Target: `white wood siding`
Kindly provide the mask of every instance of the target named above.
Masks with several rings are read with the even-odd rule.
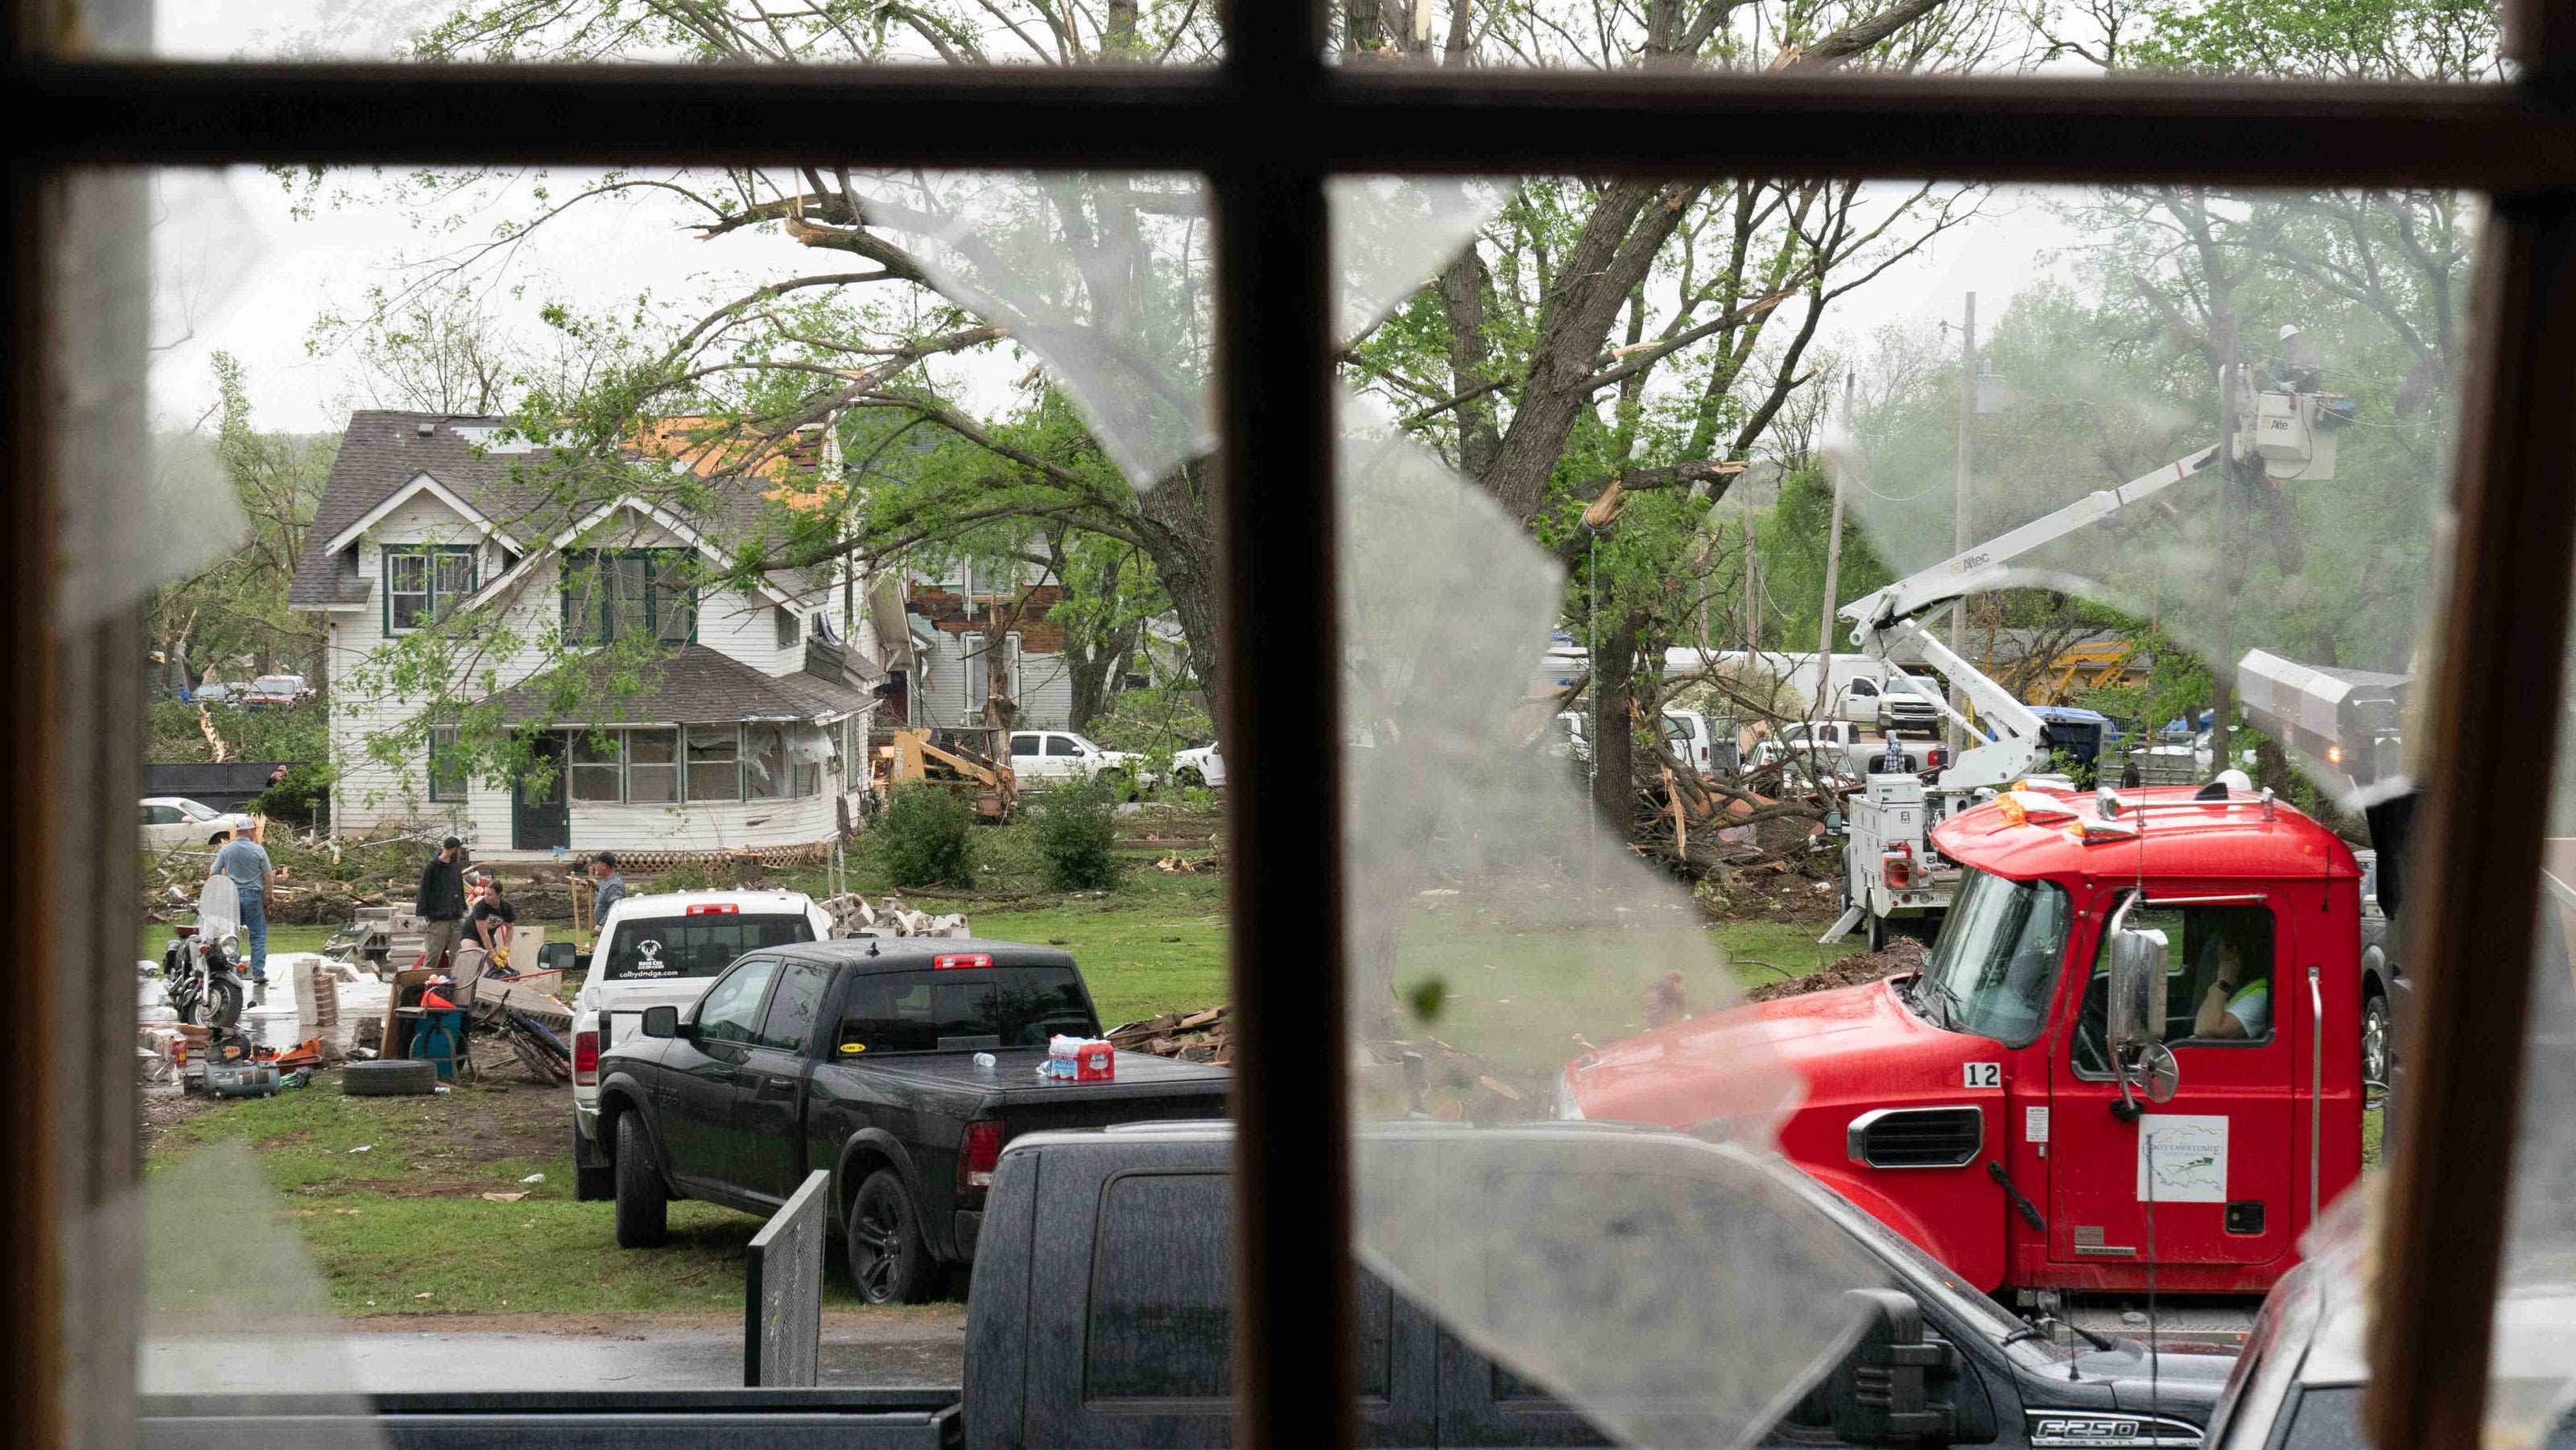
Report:
[[[462,802],[428,802],[425,758],[416,752],[393,768],[376,760],[366,741],[415,719],[419,708],[409,700],[369,695],[361,678],[372,655],[386,644],[381,549],[388,544],[474,543],[477,531],[443,504],[424,495],[388,516],[359,544],[361,572],[375,587],[364,609],[326,613],[326,679],[330,682],[331,750],[337,775],[333,804],[334,829],[350,833],[399,828],[454,831],[486,858],[511,852],[512,792],[474,780]],[[709,851],[825,842],[837,835],[836,786],[866,778],[861,764],[836,777],[826,767],[823,793],[799,799],[666,806],[573,804],[570,850]],[[701,594],[698,642],[773,676],[803,669],[803,647],[780,651],[771,600],[722,589]],[[560,626],[560,568],[553,557],[541,557],[502,608],[509,632],[528,643],[508,657],[476,660],[474,675],[490,670],[504,690],[548,663],[546,643]],[[589,542],[608,548],[679,547],[680,540],[645,519],[627,513],[600,527]],[[478,550],[478,586],[500,577],[505,564],[497,544]],[[801,605],[807,612],[821,605],[819,594]]]

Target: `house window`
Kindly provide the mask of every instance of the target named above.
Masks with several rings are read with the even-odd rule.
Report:
[[[457,760],[457,728],[452,726],[435,726],[430,729],[427,744],[427,798],[434,803],[461,803],[467,799],[468,779],[466,773]]]
[[[780,605],[774,609],[777,648],[783,649],[791,648],[800,644],[802,639],[802,616],[794,610]]]
[[[385,583],[386,632],[401,633],[436,620],[474,591],[476,575],[476,555],[471,546],[386,546],[383,551]]]
[[[578,551],[565,556],[561,619],[567,641],[576,645],[604,645],[641,637],[674,647],[694,642],[697,600],[687,551],[677,549]]]
[[[583,729],[573,731],[570,758],[570,797],[574,802],[617,803],[622,799],[620,732]]]
[[[693,725],[686,728],[687,797],[689,801],[730,801],[742,799],[742,774],[739,763],[739,727],[728,725]]]
[[[667,729],[638,729],[624,732],[627,800],[631,803],[648,804],[672,803],[679,800],[679,768],[677,760],[677,732]]]
[[[743,775],[746,799],[776,799],[788,795],[790,783],[787,766],[786,736],[782,726],[752,723],[742,728],[745,745],[743,757]]]

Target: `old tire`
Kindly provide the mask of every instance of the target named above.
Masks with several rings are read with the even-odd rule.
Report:
[[[655,1159],[650,1139],[636,1114],[630,1111],[618,1117],[614,1161],[615,1239],[619,1248],[654,1248],[666,1242],[669,1192]]]
[[[847,1215],[847,1260],[851,1286],[869,1303],[920,1303],[932,1296],[940,1275],[920,1230],[918,1212],[894,1169],[881,1167],[862,1182]]]
[[[2362,1041],[2362,1066],[2365,1086],[2376,1086],[2384,1091],[2390,1083],[2393,1064],[2393,1019],[2387,996],[2374,990],[2366,997],[2363,1010]]]
[[[578,1127],[571,1128],[575,1182],[575,1199],[580,1202],[601,1202],[613,1200],[615,1194],[615,1164],[594,1167],[582,1164],[582,1142]]]
[[[435,1064],[425,1060],[382,1059],[350,1062],[342,1069],[341,1086],[345,1096],[370,1096],[426,1095],[434,1092],[438,1080]]]

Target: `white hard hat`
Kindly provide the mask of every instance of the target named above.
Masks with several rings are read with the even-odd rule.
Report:
[[[2214,783],[2222,784],[2232,791],[2252,792],[2253,787],[2250,779],[2242,769],[2231,768],[2218,773]]]

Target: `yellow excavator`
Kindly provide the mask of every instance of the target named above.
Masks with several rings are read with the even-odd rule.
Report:
[[[895,786],[922,780],[972,794],[978,821],[997,824],[1009,821],[1016,814],[1017,792],[1015,776],[1009,764],[1007,733],[993,726],[895,729],[891,744],[880,748],[880,784],[889,794]]]

